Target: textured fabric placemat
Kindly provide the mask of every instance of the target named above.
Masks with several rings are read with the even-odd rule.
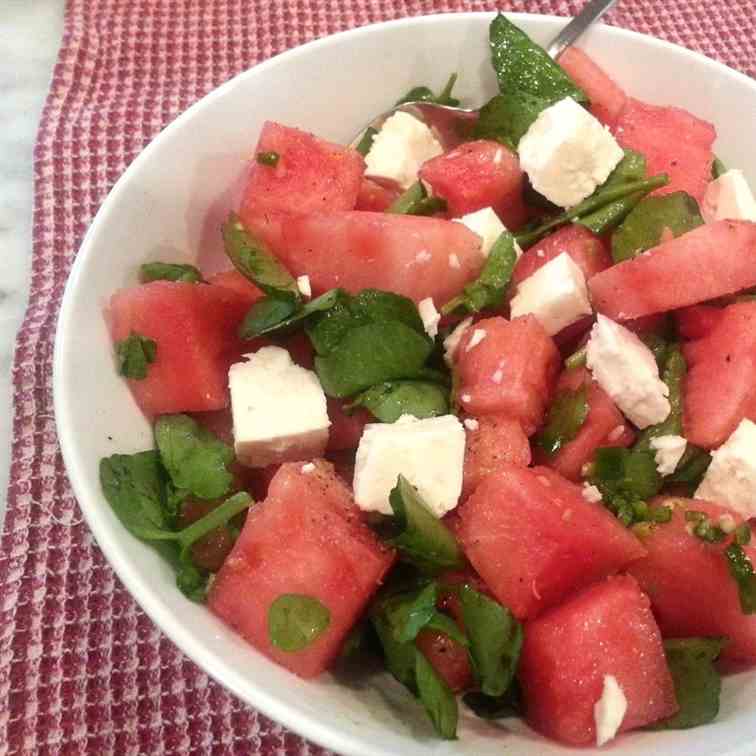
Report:
[[[84,524],[70,489],[57,445],[52,405],[51,367],[55,326],[67,274],[86,229],[109,189],[142,148],[181,111],[229,77],[276,53],[330,33],[376,21],[435,12],[499,9],[572,15],[583,3],[561,0],[524,0],[498,3],[419,0],[70,0],[67,5],[63,43],[41,122],[35,156],[36,181],[32,275],[29,307],[18,338],[14,369],[15,403],[11,480],[0,554],[0,753],[93,754],[231,753],[275,755],[324,753],[238,701],[185,658],[144,615],[116,579]],[[703,52],[753,76],[756,72],[756,0],[626,0],[608,18],[610,23],[652,34]]]

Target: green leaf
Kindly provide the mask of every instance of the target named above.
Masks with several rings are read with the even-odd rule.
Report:
[[[378,132],[378,130],[373,127],[368,127],[364,132],[360,140],[355,149],[362,155],[366,156],[370,150],[374,139]]]
[[[745,552],[742,546],[736,543],[732,543],[724,550],[731,576],[735,579],[738,585],[740,603],[743,614],[756,614],[756,576],[751,561]]]
[[[574,391],[566,390],[557,394],[549,409],[545,424],[537,439],[536,443],[550,456],[554,455],[566,444],[574,439],[585,422],[589,412],[586,387],[584,386]]]
[[[316,598],[299,594],[281,594],[271,604],[268,611],[268,630],[271,643],[285,652],[295,652],[303,650],[313,642],[329,627],[331,615],[329,609]]]
[[[674,238],[680,236],[703,224],[698,204],[694,198],[686,193],[680,191],[660,196],[646,197],[629,213],[622,224],[615,232],[612,238],[612,257],[616,263],[631,259],[660,244],[664,232],[671,232]]]
[[[387,603],[386,614],[393,628],[394,637],[397,642],[405,643],[414,641],[420,631],[429,623],[435,612],[438,599],[438,584],[434,581],[423,588],[408,594],[399,594],[390,598]]]
[[[722,175],[727,172],[727,168],[723,162],[719,158],[715,156],[712,163],[711,176],[713,180],[717,179]]]
[[[665,479],[667,483],[686,484],[688,487],[690,495],[694,493],[704,476],[711,462],[711,455],[702,449],[690,443],[688,443],[684,454],[677,466],[675,472]]]
[[[198,520],[179,531],[176,538],[181,548],[182,555],[188,555],[191,546],[206,535],[219,527],[225,525],[237,515],[246,510],[253,502],[249,494],[245,492],[239,492],[229,498],[222,504],[216,507]]]
[[[153,262],[140,265],[140,269],[139,278],[142,283],[148,283],[153,281],[164,280],[177,282],[198,283],[203,282],[203,277],[199,269],[192,265],[186,264],[177,264],[158,262]]]
[[[578,349],[565,360],[565,369],[570,370],[576,369],[585,366],[587,361],[587,348],[584,346]]]
[[[431,720],[437,733],[443,738],[449,740],[456,739],[456,735],[458,716],[458,708],[455,696],[444,680],[440,677],[421,651],[415,649],[415,671],[416,683],[419,697]]]
[[[202,499],[215,499],[228,493],[233,477],[226,467],[232,462],[234,457],[233,450],[186,414],[160,416],[155,425],[155,438],[162,461],[176,488],[185,490]]]
[[[182,556],[177,567],[176,584],[178,588],[187,598],[198,603],[204,603],[207,596],[208,580],[209,574],[206,570],[196,567],[189,556]]]
[[[449,413],[449,393],[446,387],[434,382],[410,380],[383,383],[373,386],[356,397],[346,409],[350,410],[360,406],[369,410],[373,416],[382,422],[393,423],[403,415],[408,414],[420,419],[443,415]]]
[[[504,300],[505,293],[518,259],[515,238],[510,232],[505,230],[498,238],[489,252],[479,277],[474,281],[464,287],[463,293],[453,299],[442,307],[442,313],[447,314],[454,312],[461,314],[468,313],[477,313],[484,309],[495,309],[501,306]]]
[[[451,96],[455,84],[458,77],[457,73],[452,73],[440,93],[437,96],[428,86],[418,86],[413,88],[397,101],[396,105],[413,102],[426,102],[455,107],[459,105],[459,100]]]
[[[434,196],[428,196],[427,192],[422,182],[418,181],[413,184],[398,197],[392,203],[384,212],[392,214],[425,215],[431,215],[435,213],[446,209],[446,201],[440,197]]]
[[[725,639],[713,638],[685,638],[664,640],[665,654],[675,687],[675,696],[680,708],[676,715],[652,724],[649,729],[659,730],[666,729],[686,729],[705,724],[715,719],[719,712],[721,680],[714,664],[726,643]]]
[[[547,98],[524,91],[513,91],[503,95],[497,95],[487,102],[480,110],[478,120],[471,135],[475,139],[486,139],[500,142],[512,150],[516,149],[521,139],[541,112],[554,103]]]
[[[437,611],[436,610],[431,617],[424,629],[435,631],[444,635],[464,647],[469,647],[469,642],[466,636],[454,619],[447,615]]]
[[[654,496],[659,490],[661,486],[661,479],[656,468],[655,455],[649,452],[631,450],[615,447],[602,447],[596,450],[591,483],[602,486],[615,492],[630,495],[645,500]]]
[[[459,592],[462,609],[463,622],[469,639],[471,657],[474,669],[482,691],[486,695],[496,697],[504,695],[512,683],[517,667],[523,640],[523,628],[507,608],[465,584]]]
[[[157,345],[155,341],[132,331],[126,339],[116,342],[115,347],[118,373],[128,379],[141,380],[147,377],[148,365],[154,362],[157,352]]]
[[[386,665],[390,673],[401,683],[415,693],[417,689],[415,678],[415,654],[416,648],[414,643],[400,642],[396,640],[393,625],[386,613],[387,605],[385,601],[375,602],[370,614],[370,619],[377,634],[382,647]]]
[[[523,706],[521,692],[516,679],[503,696],[493,697],[477,691],[466,693],[463,697],[464,703],[480,718],[487,720],[493,720],[512,717],[521,717],[523,713]]]

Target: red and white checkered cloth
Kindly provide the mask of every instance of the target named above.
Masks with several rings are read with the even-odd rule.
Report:
[[[190,662],[152,625],[119,583],[88,532],[70,489],[58,449],[52,408],[51,365],[56,320],[68,271],[85,231],[112,185],[143,147],[179,113],[229,77],[280,51],[337,31],[382,20],[437,12],[496,9],[573,15],[583,3],[570,0],[514,0],[500,3],[456,0],[68,0],[62,47],[39,130],[35,159],[34,247],[29,308],[18,338],[14,369],[15,406],[11,477],[7,514],[0,550],[0,754],[96,754],[229,753],[269,755],[323,753],[238,701]],[[752,76],[756,74],[756,0],[626,0],[608,17],[609,22],[671,40],[702,52]]]

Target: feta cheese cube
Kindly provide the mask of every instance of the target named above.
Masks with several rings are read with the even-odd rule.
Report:
[[[297,287],[302,295],[307,298],[311,298],[312,294],[310,280],[308,275],[301,275],[296,280]]]
[[[567,97],[542,111],[522,138],[518,147],[520,163],[536,190],[556,205],[567,208],[574,206],[592,194],[608,177],[624,156],[624,152],[607,128],[572,98]]]
[[[599,489],[594,485],[589,484],[588,482],[583,482],[582,495],[584,499],[590,503],[599,503],[602,499],[602,495]]]
[[[452,220],[463,225],[481,237],[482,241],[481,252],[487,257],[499,236],[507,230],[496,213],[491,207],[487,207]],[[522,250],[515,241],[515,248],[518,258],[522,254]]]
[[[717,179],[710,182],[707,186],[701,207],[703,218],[709,223],[722,219],[756,221],[756,200],[741,170],[731,169]]]
[[[686,449],[687,443],[685,438],[678,435],[669,434],[653,438],[650,442],[651,448],[656,451],[655,458],[659,474],[663,476],[671,475],[675,470]]]
[[[378,423],[366,425],[357,450],[354,480],[355,501],[361,510],[391,514],[389,495],[401,473],[417,489],[425,502],[439,518],[456,507],[461,493],[466,435],[462,424],[453,414],[419,420],[409,415],[392,424]]]
[[[314,458],[323,455],[327,443],[330,424],[326,404],[326,397],[315,373],[295,364],[286,350],[278,347],[268,346],[245,356],[247,361],[232,365],[229,371],[229,382],[236,454],[240,463],[250,467],[262,467],[281,462]]]
[[[720,447],[712,452],[712,461],[703,479],[695,493],[694,498],[714,502],[729,507],[745,518],[756,517],[756,424],[748,419],[743,419],[736,429]]]
[[[561,253],[519,284],[515,295],[511,302],[511,314],[512,318],[530,313],[534,315],[549,334],[553,336],[569,325],[592,313],[584,275],[581,269],[567,253]]]
[[[418,304],[418,311],[426,332],[430,338],[435,339],[438,333],[438,327],[441,317],[435,306],[432,298],[427,298],[422,300]]]
[[[594,706],[594,717],[596,728],[596,745],[600,747],[615,737],[621,725],[627,710],[627,700],[616,678],[612,675],[604,675],[602,695]]]
[[[453,366],[455,360],[455,356],[461,340],[465,333],[472,324],[474,318],[468,317],[459,323],[444,340],[443,345],[445,350],[444,355],[445,361],[449,367]]]
[[[423,163],[443,152],[443,148],[429,127],[420,120],[405,112],[399,111],[388,117],[374,138],[370,149],[366,157],[366,175],[394,180],[405,190],[418,179],[418,172]]]
[[[668,399],[669,389],[660,378],[657,364],[652,352],[633,332],[599,313],[587,345],[587,365],[595,379],[628,419],[641,429],[665,420],[671,409]]]

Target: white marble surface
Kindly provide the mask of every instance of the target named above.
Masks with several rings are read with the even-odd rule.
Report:
[[[39,118],[62,36],[64,0],[0,0],[0,158],[0,522],[5,510],[8,475],[10,438],[12,422],[10,375],[15,337],[26,305],[31,254],[31,234],[33,191],[33,173],[32,154]]]

